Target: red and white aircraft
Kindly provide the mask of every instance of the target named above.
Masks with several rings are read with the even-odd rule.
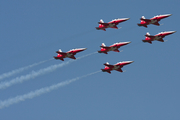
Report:
[[[123,72],[121,68],[125,65],[127,65],[132,63],[135,61],[124,61],[122,62],[118,62],[118,63],[114,65],[110,65],[108,62],[104,64],[105,66],[105,68],[100,70],[104,71],[102,72],[106,72],[111,73],[112,70],[117,70],[115,71]]]
[[[140,20],[141,20],[140,24],[137,25],[139,26],[143,26],[147,28],[147,25],[151,24],[159,26],[161,24],[157,23],[162,19],[166,18],[172,15],[173,14],[166,14],[162,15],[158,15],[153,17],[154,18],[149,19],[145,19],[145,18],[143,15]]]
[[[157,41],[164,42],[163,38],[168,35],[175,33],[177,31],[164,31],[166,32],[161,32],[153,36],[148,33],[150,32],[147,32],[145,36],[146,36],[145,40],[141,40],[144,42],[148,42],[148,43],[152,44],[152,41],[157,40]]]
[[[117,25],[122,22],[129,20],[131,18],[117,18],[119,19],[115,19],[107,23],[103,23],[105,22],[101,19],[99,23],[98,21],[99,25],[100,26],[95,28],[98,30],[102,30],[106,31],[106,28],[111,28],[118,29]]]
[[[108,47],[109,46],[106,46],[103,42],[102,45],[100,46],[101,48],[101,50],[97,52],[102,53],[109,54],[107,52],[111,51],[120,52],[118,49],[122,46],[126,45],[132,42],[118,42],[120,43],[115,43],[112,45]]]
[[[61,49],[58,49],[60,50],[55,52],[58,53],[57,57],[54,56],[55,59],[59,59],[63,61],[64,61],[64,58],[68,58],[67,57],[72,59],[76,59],[74,55],[76,55],[76,53],[86,50],[88,48],[76,48],[78,49],[73,49],[67,52],[66,53],[61,51]]]

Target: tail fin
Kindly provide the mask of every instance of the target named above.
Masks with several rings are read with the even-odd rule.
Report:
[[[110,64],[107,62],[103,65],[108,66]]]
[[[104,23],[104,22],[101,18],[100,23]]]
[[[60,50],[59,48],[59,52],[62,52],[61,48]]]
[[[145,19],[144,15],[143,17],[142,15],[141,19]]]
[[[102,45],[102,47],[106,47],[105,43],[102,43],[101,47]]]
[[[150,36],[150,33],[148,32],[147,31],[146,36]]]

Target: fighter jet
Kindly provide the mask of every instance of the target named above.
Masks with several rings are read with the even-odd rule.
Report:
[[[147,25],[151,24],[159,26],[161,24],[157,23],[162,19],[166,18],[172,15],[173,14],[166,14],[162,15],[158,15],[153,17],[154,18],[149,19],[145,19],[145,18],[143,15],[140,20],[141,20],[140,24],[137,25],[139,26],[143,26],[147,28]]]
[[[59,59],[63,61],[64,61],[64,58],[68,58],[67,57],[72,59],[76,59],[74,55],[76,55],[76,53],[86,50],[88,48],[75,48],[77,49],[73,49],[67,52],[63,52],[61,51],[63,50],[59,49],[60,50],[55,52],[58,53],[57,57],[54,56],[55,59]]]
[[[127,65],[132,63],[135,61],[124,61],[122,62],[118,62],[118,63],[114,65],[110,65],[108,62],[104,64],[105,66],[105,68],[100,70],[104,71],[102,72],[106,72],[111,73],[112,70],[117,70],[115,71],[123,72],[121,68],[125,65]]]
[[[107,52],[111,51],[120,52],[118,49],[122,46],[126,45],[132,42],[118,42],[120,43],[115,43],[112,45],[108,47],[109,46],[106,46],[103,42],[102,45],[100,46],[101,48],[101,50],[97,52],[102,53],[109,54]]]
[[[157,40],[157,41],[164,42],[163,38],[168,35],[175,33],[177,31],[164,31],[166,32],[161,32],[153,36],[148,33],[150,32],[147,32],[145,36],[146,36],[145,40],[141,40],[144,42],[148,42],[148,43],[152,44],[152,41]]]
[[[106,28],[111,28],[118,29],[117,25],[122,22],[129,20],[131,18],[117,18],[119,19],[115,19],[107,23],[103,23],[105,22],[101,19],[99,23],[98,21],[99,25],[100,26],[95,28],[98,30],[102,30],[106,31]]]

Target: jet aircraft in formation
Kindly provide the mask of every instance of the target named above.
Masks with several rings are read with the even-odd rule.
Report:
[[[103,42],[102,45],[100,46],[101,48],[101,50],[97,52],[102,53],[109,54],[107,52],[111,51],[120,52],[118,49],[122,46],[126,45],[132,42],[118,42],[120,43],[115,43],[112,45],[108,47],[109,46],[106,46]]]
[[[163,38],[168,35],[175,33],[177,31],[164,31],[166,32],[161,32],[153,36],[148,33],[150,32],[147,32],[145,36],[146,36],[145,40],[141,40],[144,42],[148,42],[148,43],[152,44],[152,41],[157,40],[157,41],[164,42]]]
[[[126,65],[133,63],[135,61],[125,61],[121,62],[118,62],[118,63],[114,65],[110,65],[107,61],[104,65],[105,65],[105,68],[104,69],[100,69],[104,72],[112,73],[110,72],[113,70],[117,70],[115,71],[123,72],[121,68]]]
[[[99,25],[100,26],[95,28],[98,30],[102,30],[106,31],[106,28],[111,28],[118,29],[117,25],[122,22],[129,20],[131,18],[120,18],[122,19],[119,18],[117,19],[115,19],[107,23],[103,23],[105,22],[101,19],[99,23],[98,21]]]
[[[99,23],[99,27],[96,27],[97,30],[102,30],[106,31],[106,28],[111,28],[118,29],[117,25],[122,22],[129,20],[131,18],[124,18],[118,19],[120,18],[116,19],[115,19],[107,23],[103,23],[105,22],[101,19]],[[142,16],[140,24],[137,25],[139,26],[143,26],[147,28],[147,25],[151,24],[159,26],[161,24],[157,23],[162,19],[166,18],[172,15],[173,14],[165,14],[163,15],[158,15],[150,19],[146,19],[144,18],[146,17]],[[58,53],[57,57],[54,56],[55,59],[59,59],[63,61],[64,61],[64,58],[68,58],[67,57],[72,59],[76,59],[74,55],[76,55],[76,53],[86,50],[88,48],[76,48],[78,49],[73,49],[67,52],[62,52],[60,48],[58,52],[57,50],[56,53]],[[147,32],[145,36],[146,36],[145,40],[141,40],[144,42],[147,42],[152,44],[152,41],[156,40],[162,42],[164,42],[163,38],[168,35],[175,33],[177,31],[165,31],[167,32],[162,32],[157,34],[153,36],[148,33],[150,32]],[[110,72],[113,70],[117,70],[115,71],[123,72],[121,68],[126,65],[133,63],[135,61],[125,61],[121,62],[118,62],[118,63],[114,65],[110,65],[108,62],[104,64],[105,66],[105,68],[104,69],[100,69],[104,72],[112,73]],[[99,53],[103,53],[108,54],[109,51],[121,52],[118,49],[122,46],[126,45],[132,42],[118,42],[120,43],[116,43],[110,46],[106,46],[103,42],[101,46],[101,50],[97,52]]]
[[[173,14],[166,14],[162,15],[158,15],[153,17],[154,18],[149,19],[145,19],[145,18],[143,15],[140,20],[141,20],[140,24],[137,25],[139,26],[143,26],[147,28],[147,25],[151,24],[159,26],[161,24],[157,23],[162,19],[166,18],[172,15]]]
[[[68,58],[67,57],[72,59],[76,59],[74,55],[76,55],[76,53],[86,50],[88,48],[75,48],[77,49],[73,49],[67,52],[62,52],[60,48],[58,52],[57,50],[56,53],[58,53],[57,57],[54,56],[55,59],[59,59],[63,61],[64,61],[64,58]]]

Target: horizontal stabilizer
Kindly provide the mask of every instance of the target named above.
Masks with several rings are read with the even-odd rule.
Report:
[[[97,30],[100,30],[102,28],[96,27]]]
[[[103,64],[108,67],[113,67],[113,65],[109,65],[108,63]]]
[[[55,57],[54,55],[54,57],[56,60],[59,59],[63,61],[64,61],[64,59],[59,57]]]
[[[108,23],[104,23],[98,22],[99,24],[104,25],[110,25]]]
[[[56,53],[63,55],[67,54],[68,53],[56,51]]]
[[[151,22],[151,20],[149,19],[145,19],[141,18],[140,20],[142,20],[146,22]]]
[[[102,48],[109,49],[110,47],[103,46],[99,46]]]
[[[148,40],[142,40],[143,42],[147,42],[151,44],[152,44],[152,41]]]

